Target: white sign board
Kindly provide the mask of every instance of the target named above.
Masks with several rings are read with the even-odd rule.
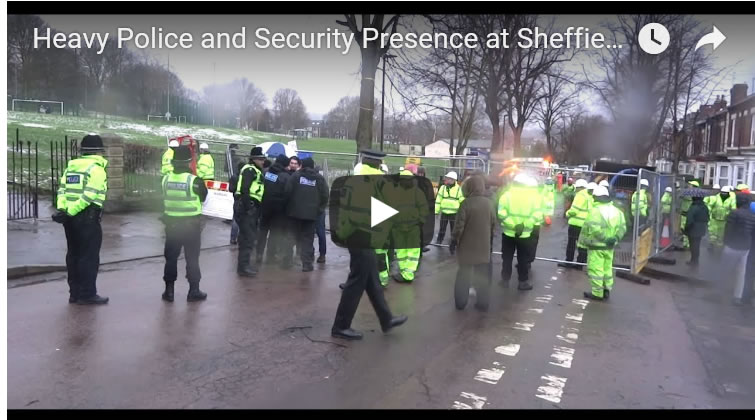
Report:
[[[221,218],[229,220],[233,219],[234,198],[232,193],[226,191],[214,190],[208,190],[208,195],[202,207],[202,214],[208,216]]]
[[[297,144],[296,140],[292,140],[294,141],[289,141],[287,144],[287,146],[291,147],[294,151],[298,151]]]

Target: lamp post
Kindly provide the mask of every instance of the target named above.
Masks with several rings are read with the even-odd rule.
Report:
[[[384,145],[384,108],[385,86],[385,66],[387,59],[398,57],[387,53],[383,55],[382,71],[383,75],[382,75],[381,112],[381,119],[380,142],[380,150],[383,151]]]

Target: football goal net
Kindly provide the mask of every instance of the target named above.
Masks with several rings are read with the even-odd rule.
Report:
[[[12,99],[11,108],[12,111],[29,112],[35,112],[49,114],[58,114],[63,115],[64,109],[64,102],[60,101],[39,100],[27,99]]]

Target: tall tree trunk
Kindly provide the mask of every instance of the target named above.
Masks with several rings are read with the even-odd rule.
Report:
[[[521,156],[521,136],[524,128],[522,123],[522,126],[511,126],[513,133],[513,144],[514,156],[518,157]]]
[[[360,107],[356,138],[357,146],[358,151],[365,148],[371,148],[372,144],[372,140],[374,107],[375,76],[378,63],[377,49],[373,47],[362,49],[362,74],[360,94]]]

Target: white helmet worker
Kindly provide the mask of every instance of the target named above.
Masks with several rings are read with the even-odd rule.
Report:
[[[717,190],[721,190],[723,188],[718,184],[714,184],[713,187],[713,189]]]
[[[586,188],[589,190],[593,190],[594,191],[598,186],[599,185],[593,182],[589,182],[591,183],[588,183]]]
[[[207,143],[201,143],[199,147],[200,150],[209,150],[209,147]]]
[[[444,176],[447,178],[453,179],[454,180],[458,180],[458,174],[454,171],[450,171]]]
[[[599,185],[594,189],[593,194],[594,197],[609,196],[609,193],[607,188]]]
[[[606,187],[604,188],[609,188],[610,186],[609,182],[605,179],[600,181],[599,186]]]
[[[642,179],[640,182],[641,186],[649,187],[649,183],[647,179]]]
[[[382,171],[388,174],[389,170],[389,169],[387,165],[383,163],[383,164],[380,165],[381,172]]]
[[[516,183],[524,185],[528,185],[529,184],[529,180],[527,175],[523,173],[519,173],[514,177],[513,181]]]
[[[175,147],[179,147],[179,142],[176,140],[170,140],[169,145],[169,147],[173,148]]]
[[[575,184],[575,188],[586,188],[588,185],[587,181],[583,179],[578,179]]]
[[[721,192],[726,193],[732,192],[731,191],[731,187],[729,186],[725,186],[721,188]]]
[[[670,187],[666,187],[665,190],[665,192],[671,193],[672,192],[672,188]]]

